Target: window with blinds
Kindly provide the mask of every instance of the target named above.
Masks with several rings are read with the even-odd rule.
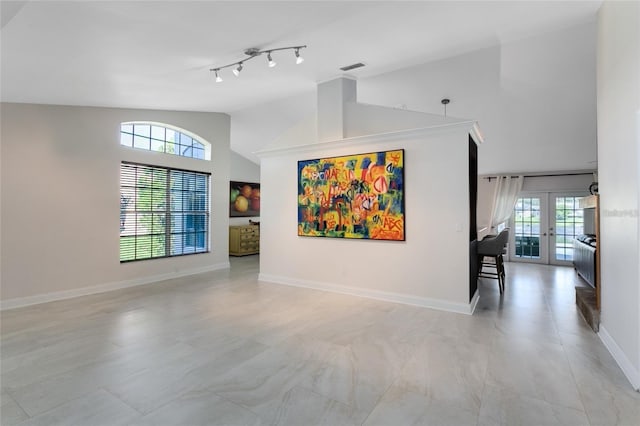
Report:
[[[120,171],[120,262],[202,253],[209,251],[209,174],[183,170],[123,162]]]

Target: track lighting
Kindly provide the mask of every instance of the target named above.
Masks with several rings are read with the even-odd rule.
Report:
[[[268,61],[268,65],[271,69],[272,68],[276,66],[276,62],[274,61],[273,60],[271,56],[271,52],[268,52],[267,57]]]
[[[240,61],[235,62],[222,66],[210,69],[210,71],[215,73],[216,78],[215,82],[222,82],[223,80],[219,74],[222,69],[234,67],[232,71],[235,76],[238,77],[243,68],[243,63],[249,60],[266,53],[269,67],[272,68],[276,66],[276,62],[272,59],[272,52],[284,50],[294,50],[296,60],[296,64],[301,64],[304,60],[300,55],[300,49],[306,48],[306,45],[301,45],[297,46],[294,46],[278,48],[266,50],[261,50],[257,48],[246,49],[244,53],[247,57]]]
[[[238,65],[238,67],[232,71],[235,76],[238,77],[243,68],[242,63],[243,62],[239,62]]]

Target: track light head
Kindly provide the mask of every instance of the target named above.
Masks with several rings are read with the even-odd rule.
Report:
[[[275,67],[277,65],[275,61],[274,62],[271,56],[271,51],[267,52],[268,66],[271,68]]]
[[[218,69],[214,69],[215,75],[215,79],[216,83],[219,83],[223,81],[219,74],[219,70]]]
[[[304,58],[300,56],[299,49],[300,48],[296,48],[295,51],[296,60],[296,64],[302,64],[300,63],[304,62]]]
[[[242,62],[240,62],[237,68],[233,70],[233,74],[237,77],[241,74],[240,73],[242,70],[243,69]]]

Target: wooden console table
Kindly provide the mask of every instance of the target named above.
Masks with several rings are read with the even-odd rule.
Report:
[[[255,254],[259,253],[260,237],[260,227],[257,225],[241,225],[239,226],[230,226],[229,235],[229,254],[233,256],[241,256]]]

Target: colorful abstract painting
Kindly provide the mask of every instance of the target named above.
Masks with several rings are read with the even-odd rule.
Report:
[[[298,235],[306,236],[405,241],[404,182],[404,149],[397,150],[301,161],[298,162]]]

